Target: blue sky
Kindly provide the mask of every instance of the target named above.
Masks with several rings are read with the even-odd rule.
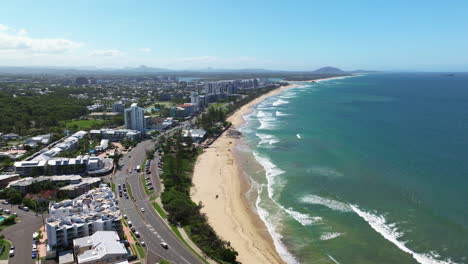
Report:
[[[77,66],[122,67],[143,65],[176,69],[223,68],[260,68],[290,70],[309,70],[328,65],[335,66],[348,70],[357,69],[444,71],[468,71],[468,1],[381,1],[377,0],[347,1],[334,0],[314,1],[202,1],[134,1],[102,0],[58,1],[43,0],[26,1],[16,0],[0,3],[0,64],[20,66]]]

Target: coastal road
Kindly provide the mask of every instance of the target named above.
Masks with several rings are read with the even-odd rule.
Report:
[[[6,238],[12,242],[15,247],[15,255],[9,259],[9,264],[22,264],[35,263],[35,261],[32,257],[32,242],[33,234],[41,227],[43,222],[42,217],[40,214],[36,216],[34,212],[31,211],[27,212],[19,209],[17,205],[7,205],[1,204],[0,206],[1,208],[10,210],[12,212],[17,213],[20,218],[20,222],[16,224],[6,228],[1,232]],[[44,220],[48,217],[44,214]]]
[[[142,164],[146,157],[146,150],[152,150],[155,144],[151,140],[147,140],[140,143],[128,153],[123,156],[121,163],[123,166],[113,177],[113,181],[116,185],[121,184],[127,184],[127,188],[130,187],[135,200],[127,199],[123,197],[119,199],[119,207],[123,214],[127,215],[129,221],[132,221],[133,225],[137,231],[141,234],[141,240],[146,242],[147,247],[148,257],[153,263],[153,259],[159,260],[161,258],[169,260],[171,263],[182,264],[202,263],[200,259],[197,257],[188,249],[182,243],[173,233],[169,227],[159,215],[155,211],[147,197],[141,184],[139,173],[135,171],[135,167]],[[162,248],[160,244],[163,241],[169,245],[169,249]],[[159,187],[155,185],[155,189],[159,191]],[[144,213],[141,212],[141,208],[145,209]],[[155,175],[152,178],[154,184]],[[157,172],[154,169],[152,173]]]

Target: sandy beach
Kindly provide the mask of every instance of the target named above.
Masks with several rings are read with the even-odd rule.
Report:
[[[191,191],[192,198],[195,203],[202,202],[203,206],[202,212],[208,216],[209,223],[223,240],[229,241],[234,248],[239,253],[238,260],[243,263],[285,263],[277,253],[272,238],[265,225],[245,196],[250,187],[250,182],[241,174],[238,161],[234,158],[233,150],[239,140],[224,133],[208,148],[199,157],[194,168],[193,182],[194,186]],[[228,118],[234,128],[239,128],[244,122],[244,116],[251,112],[253,107],[267,98],[288,89],[296,87],[301,84],[291,84],[276,89],[253,100],[239,109]],[[304,81],[299,83],[319,81],[323,79]]]
[[[204,206],[202,210],[208,217],[210,224],[222,239],[229,241],[239,254],[238,260],[243,263],[284,263],[277,253],[274,246],[273,241],[264,224],[255,212],[254,213],[244,195],[250,184],[241,175],[236,161],[232,152],[235,146],[237,139],[230,137],[225,133],[215,141],[198,159],[194,170],[192,196],[193,201],[197,203],[201,201]],[[279,93],[284,90],[298,86],[296,83],[278,88],[250,102],[242,107],[227,119],[232,123],[234,128],[241,126],[244,121],[243,117],[251,111],[253,106],[261,102],[266,98]]]

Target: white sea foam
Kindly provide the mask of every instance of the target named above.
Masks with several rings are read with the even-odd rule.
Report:
[[[279,111],[276,111],[275,115],[278,116],[287,116],[291,114],[287,114]]]
[[[268,230],[272,237],[276,250],[280,256],[286,263],[291,264],[299,264],[295,257],[288,251],[286,247],[281,240],[282,239],[282,235],[278,233],[274,224],[272,220],[268,219],[271,217],[268,211],[264,209],[261,205],[261,194],[263,190],[263,185],[261,185],[258,190],[258,195],[256,201],[256,208],[259,215],[261,219],[265,224]]]
[[[388,223],[384,216],[380,215],[373,214],[359,209],[357,205],[350,205],[353,211],[366,221],[371,227],[373,229],[380,234],[386,239],[391,242],[395,245],[401,250],[413,256],[416,261],[422,264],[454,264],[455,262],[448,260],[439,260],[440,256],[436,252],[424,253],[418,253],[414,252],[406,246],[404,242],[397,240],[404,234],[399,231],[394,223]]]
[[[273,117],[264,117],[257,120],[260,122],[260,127],[259,125],[258,129],[263,130],[271,130],[275,128],[276,128],[277,123],[277,119]]]
[[[348,212],[352,211],[351,207],[347,204],[342,202],[326,198],[316,195],[306,195],[300,200],[305,203],[321,205],[336,211],[347,212]]]
[[[311,167],[306,169],[307,174],[308,173],[317,174],[322,176],[331,177],[342,177],[343,175],[342,173],[331,168],[320,166],[313,166]]]
[[[263,111],[258,111],[256,115],[257,118],[260,118],[266,116],[268,115]]]
[[[336,232],[325,232],[327,233],[323,233],[320,237],[320,240],[330,240],[338,237],[342,235],[342,233]]]
[[[272,103],[273,106],[278,106],[282,105],[287,104],[290,102],[282,99],[279,99]]]
[[[257,133],[256,132],[256,136],[260,138],[260,143],[259,141],[258,146],[263,146],[264,148],[266,144],[267,145],[271,146],[274,144],[279,142],[279,139],[276,137],[272,135]]]
[[[326,255],[336,264],[341,264],[339,262],[330,255]]]
[[[287,214],[300,223],[304,226],[309,225],[311,225],[319,222],[323,220],[322,219],[321,217],[313,217],[303,213],[299,212],[296,211],[291,208],[285,208],[281,206],[285,211]]]
[[[296,136],[299,140],[300,139],[302,138],[300,134],[296,134]]]
[[[253,154],[255,158],[261,165],[264,168],[267,181],[267,187],[268,195],[273,201],[274,192],[274,188],[277,187],[282,187],[280,186],[275,186],[278,185],[284,185],[284,181],[282,180],[278,177],[279,175],[284,173],[284,171],[280,169],[274,164],[266,157],[261,156],[256,152],[254,150]]]

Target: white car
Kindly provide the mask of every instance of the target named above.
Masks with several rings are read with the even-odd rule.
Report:
[[[141,212],[145,212],[145,209],[143,208],[141,208]]]
[[[15,250],[13,249],[12,248],[9,252],[9,257],[13,257],[15,254]]]
[[[135,232],[134,233],[137,238],[141,237],[140,236],[140,233],[137,231]]]
[[[36,244],[32,244],[32,248],[33,250],[37,250],[37,245]]]
[[[128,226],[131,227],[132,227],[132,222],[130,221],[128,221]]]
[[[163,248],[168,249],[168,244],[167,243],[163,241],[163,242],[160,243],[160,244]]]
[[[128,218],[127,215],[123,215],[123,218],[126,219]]]

